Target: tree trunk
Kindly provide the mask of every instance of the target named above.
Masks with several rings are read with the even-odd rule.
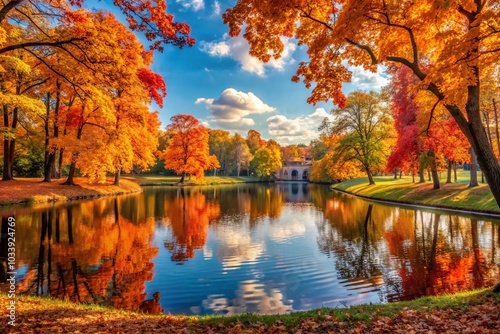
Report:
[[[425,170],[422,168],[420,168],[419,171],[419,183],[425,183]]]
[[[58,165],[59,163],[58,172],[57,178],[61,178],[62,177],[63,161],[64,150],[62,147],[59,152],[59,158]]]
[[[453,162],[449,160],[448,162],[447,177],[446,183],[452,183],[452,170]]]
[[[15,138],[10,138],[4,137],[4,155],[3,160],[4,164],[2,181],[13,180],[13,164],[15,148]],[[3,105],[4,123],[5,128],[9,129],[9,118],[8,109],[7,105]],[[10,126],[15,136],[15,130],[17,125],[17,121],[18,109],[14,108],[13,112],[12,125]]]
[[[76,169],[76,160],[78,156],[78,153],[73,153],[72,161],[71,163],[69,172],[67,180],[62,184],[65,185],[75,185],[74,182],[74,176]],[[78,140],[81,139],[82,134],[83,130],[83,125],[78,128],[77,137],[76,137]]]
[[[437,166],[435,157],[435,153],[433,150],[429,150],[427,154],[431,159],[431,169],[430,167],[432,177],[433,185],[433,189],[440,189],[440,185],[439,176],[437,170]]]
[[[120,184],[121,168],[118,168],[117,172],[115,174],[114,184],[115,186],[119,186]]]
[[[62,184],[64,185],[75,185],[74,182],[74,176],[76,169],[76,163],[74,162],[72,162],[70,166],[70,170],[69,171],[67,180]]]
[[[186,175],[186,172],[183,172],[180,180],[179,183],[183,183]]]
[[[500,138],[499,121],[497,108],[495,99],[492,100],[493,103],[495,119],[495,125],[496,139],[498,151],[498,160],[500,163]]]
[[[373,178],[372,172],[371,172],[370,168],[365,166],[366,172],[368,177],[369,185],[374,185],[375,183],[374,179]]]
[[[476,155],[473,149],[471,148],[469,151],[471,157],[470,172],[470,180],[469,187],[475,187],[479,185],[478,183],[477,172],[476,164],[477,160],[476,159]]]
[[[50,133],[49,128],[50,108],[50,104],[51,94],[47,92],[46,97],[46,115],[44,127],[45,133],[45,149],[44,154],[45,152],[44,169],[44,178],[43,182],[51,182],[52,170],[53,165],[52,163],[56,156],[50,153]]]
[[[456,184],[458,180],[457,177],[457,163],[455,162],[454,161],[453,166],[454,177],[454,181]]]

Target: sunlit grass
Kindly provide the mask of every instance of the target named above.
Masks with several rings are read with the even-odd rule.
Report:
[[[346,191],[361,196],[384,200],[397,201],[414,204],[421,204],[433,206],[491,212],[500,212],[500,209],[495,200],[490,190],[488,185],[480,183],[478,187],[469,188],[469,171],[459,171],[457,183],[445,183],[446,180],[444,176],[441,181],[441,189],[434,190],[431,182],[427,180],[425,183],[414,183],[411,177],[406,176],[400,179],[396,179],[392,176],[384,176],[374,177],[375,185],[368,185],[368,178],[360,178],[347,181],[334,185],[333,188]]]
[[[304,321],[321,321],[332,319],[339,321],[348,321],[354,326],[361,322],[369,324],[379,316],[393,317],[406,309],[410,309],[424,312],[441,309],[464,310],[471,306],[480,304],[491,298],[500,303],[500,295],[492,293],[490,288],[476,290],[447,295],[424,297],[415,300],[382,304],[372,304],[354,305],[340,308],[323,308],[306,311],[300,311],[284,314],[266,315],[249,313],[231,316],[209,315],[205,316],[161,315],[141,315],[135,312],[121,310],[95,305],[78,304],[45,297],[17,296],[17,303],[23,307],[29,309],[31,316],[36,318],[37,311],[43,317],[44,312],[67,312],[79,315],[83,318],[89,317],[89,313],[99,317],[103,316],[114,320],[143,317],[145,321],[154,321],[167,318],[172,321],[185,323],[187,326],[214,325],[222,324],[227,325],[236,323],[247,324],[259,323],[271,326],[279,321],[286,326],[295,326]],[[6,294],[0,292],[0,304],[8,303],[8,299]]]
[[[184,185],[207,185],[228,184],[245,183],[254,182],[258,182],[261,180],[255,177],[243,176],[238,177],[236,176],[206,176],[202,179],[199,179],[192,177],[187,176],[184,181]],[[181,178],[180,176],[169,176],[147,175],[137,175],[128,177],[128,178],[137,180],[135,181],[143,186],[156,185],[178,185]]]

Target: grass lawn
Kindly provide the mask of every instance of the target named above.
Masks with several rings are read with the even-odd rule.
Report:
[[[109,195],[115,195],[142,191],[141,187],[132,180],[122,179],[119,186],[113,185],[114,178],[108,178],[106,184],[99,184],[89,183],[87,178],[79,177],[75,179],[76,186],[60,185],[66,179],[56,180],[49,182],[42,182],[43,178],[17,178],[11,181],[0,181],[0,205],[29,204],[41,203],[53,201],[65,201],[74,199],[99,197]]]
[[[193,177],[189,178],[188,175],[185,179],[184,185],[207,185],[228,184],[245,183],[258,182],[262,182],[259,178],[247,176],[206,176],[202,179],[197,179]],[[167,185],[178,186],[181,178],[180,176],[172,176],[150,175],[143,174],[143,175],[126,176],[123,178],[133,179],[142,186],[161,185]]]
[[[498,312],[500,296],[486,289],[435,297],[426,297],[412,301],[383,304],[359,305],[346,308],[326,308],[280,315],[268,315],[246,314],[234,316],[201,316],[145,315],[133,312],[116,310],[98,306],[82,305],[42,297],[16,296],[16,327],[7,325],[7,307],[9,300],[6,294],[0,294],[0,313],[4,321],[0,322],[0,332],[5,333],[163,333],[325,333],[333,332],[356,333],[408,333],[412,331],[439,333],[450,332],[455,333],[470,330],[482,333],[492,333],[500,327],[500,319]]]
[[[400,179],[396,179],[392,176],[386,176],[374,177],[376,185],[369,185],[367,178],[360,178],[347,181],[335,185],[331,188],[349,192],[360,196],[378,199],[433,206],[477,211],[495,213],[500,213],[500,209],[495,200],[487,184],[480,184],[478,187],[468,188],[469,180],[468,172],[461,170],[458,174],[458,183],[445,183],[445,176],[441,182],[441,189],[435,191],[431,181],[426,181],[426,183],[413,183],[411,176],[405,176]]]

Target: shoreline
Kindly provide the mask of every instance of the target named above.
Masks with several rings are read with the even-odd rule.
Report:
[[[400,201],[375,197],[371,197],[358,194],[345,190],[332,187],[331,186],[331,190],[336,191],[348,195],[370,201],[396,205],[401,206],[419,208],[433,209],[445,211],[458,212],[458,213],[475,215],[486,216],[500,219],[500,211],[480,210],[468,209],[439,205],[423,204],[415,202],[405,201]]]
[[[500,326],[500,318],[497,314],[500,301],[500,294],[492,292],[491,288],[484,289],[439,296],[423,297],[410,301],[405,301],[382,304],[371,304],[355,305],[343,308],[320,308],[307,311],[296,311],[278,314],[265,314],[247,313],[229,316],[219,315],[196,316],[163,314],[153,315],[90,304],[80,304],[51,298],[20,295],[15,297],[14,308],[15,326],[8,325],[6,320],[0,323],[0,333],[53,333],[57,332],[108,333],[150,333],[157,332],[180,333],[299,333],[327,333],[331,332],[352,333],[400,333],[413,331],[438,333],[446,331],[456,333],[470,328],[482,333],[494,333]],[[0,293],[1,315],[7,320],[8,305],[12,305],[12,301],[6,293]]]

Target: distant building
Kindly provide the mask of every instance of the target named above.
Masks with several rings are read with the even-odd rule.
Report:
[[[289,181],[308,181],[310,169],[312,165],[312,159],[308,157],[302,157],[298,158],[292,158],[287,161],[283,162],[282,168],[276,171],[276,175],[278,180]]]

